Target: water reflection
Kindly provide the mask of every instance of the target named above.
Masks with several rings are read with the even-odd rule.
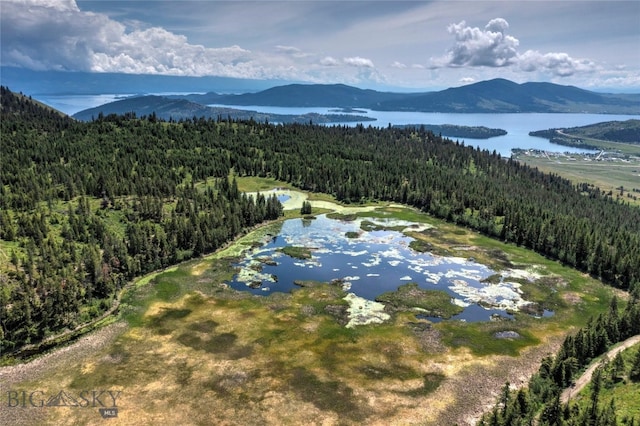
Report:
[[[276,236],[264,239],[262,246],[252,249],[238,265],[239,271],[229,284],[236,289],[264,295],[274,292],[288,292],[297,287],[293,281],[304,281],[337,282],[348,291],[366,299],[373,300],[382,293],[396,290],[399,286],[408,282],[414,282],[424,289],[438,289],[446,291],[451,295],[452,302],[466,309],[454,319],[470,321],[484,321],[497,316],[512,318],[506,311],[515,310],[530,303],[523,299],[518,284],[505,278],[498,283],[482,282],[496,272],[472,259],[439,256],[415,251],[408,246],[414,239],[403,234],[402,229],[420,230],[419,224],[405,221],[367,218],[364,228],[369,231],[361,229],[362,220],[346,221],[334,220],[322,215],[314,219],[293,219],[285,221]],[[311,258],[295,258],[284,254],[281,250],[289,246],[304,247]]]

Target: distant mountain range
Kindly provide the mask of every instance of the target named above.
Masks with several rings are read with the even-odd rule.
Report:
[[[317,123],[332,122],[367,121],[371,118],[346,114],[288,116],[245,111],[236,107],[243,106],[317,107],[338,107],[349,113],[351,108],[362,108],[384,111],[409,111],[455,113],[587,113],[640,115],[640,94],[605,94],[586,90],[571,86],[565,86],[549,83],[527,83],[519,84],[503,79],[496,79],[434,92],[410,93],[382,92],[362,89],[340,84],[329,85],[313,84],[291,84],[274,87],[255,93],[233,94],[221,94],[213,92],[202,94],[132,97],[79,112],[73,116],[84,121],[101,114],[134,112],[139,116],[154,113],[161,118],[224,117],[229,116],[236,119],[247,119],[251,117],[257,121],[297,122],[312,121]],[[237,108],[219,107],[230,105]],[[214,104],[218,107],[205,106]]]
[[[188,99],[195,102],[206,104],[218,104],[244,106],[314,107],[331,107],[352,108],[357,107],[375,109],[374,106],[378,106],[383,102],[409,98],[418,94],[383,92],[367,89],[362,89],[341,84],[290,84],[271,88],[255,93],[247,93],[236,95],[223,95],[211,92],[205,94],[183,95],[174,95],[169,97]]]
[[[237,93],[254,92],[289,83],[291,81],[244,79],[208,76],[200,77],[111,73],[48,71],[38,71],[21,68],[1,66],[0,71],[0,79],[3,86],[7,87],[14,92],[23,92],[36,97],[40,95],[88,95],[111,94],[150,94],[163,92],[202,93],[214,90],[223,93]]]
[[[246,120],[252,119],[259,122],[298,123],[307,123],[312,122],[318,124],[352,122],[363,122],[376,120],[370,117],[348,114],[319,114],[311,113],[295,115],[291,114],[274,114],[224,107],[212,107],[200,104],[186,99],[170,98],[162,96],[150,95],[146,96],[130,97],[78,112],[72,116],[79,120],[88,121],[112,114],[120,114],[134,113],[138,117],[155,115],[156,117],[166,120],[172,119],[177,121],[181,119],[203,118]]]
[[[503,79],[495,79],[439,91],[406,93],[362,89],[341,84],[293,84],[280,80],[259,80],[218,77],[196,77],[53,71],[37,71],[19,68],[2,66],[0,70],[0,83],[13,91],[25,93],[37,97],[41,95],[151,94],[178,93],[193,93],[174,97],[205,105],[211,104],[245,106],[322,107],[363,108],[378,110],[470,113],[516,113],[523,112],[640,114],[640,94],[619,94],[595,92],[574,87],[547,83],[527,83],[519,84]]]
[[[640,94],[606,94],[584,90],[573,86],[565,86],[549,83],[529,83],[519,84],[503,79],[496,79],[435,92],[409,93],[382,92],[357,88],[340,84],[330,85],[311,85],[293,84],[275,87],[260,92],[235,95],[225,95],[214,93],[172,96],[204,104],[214,104],[244,106],[322,107],[365,108],[374,110],[464,113],[589,113],[640,114]]]
[[[495,79],[460,87],[447,89],[439,92],[434,92],[403,99],[386,101],[379,108],[386,110],[397,110],[469,113],[595,113],[640,114],[640,94],[604,94],[585,90],[572,86],[566,86],[549,83],[527,83],[519,84],[503,79]]]

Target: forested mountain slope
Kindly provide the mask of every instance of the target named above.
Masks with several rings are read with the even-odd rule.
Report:
[[[595,139],[604,141],[621,142],[632,144],[640,144],[640,120],[631,119],[624,121],[612,121],[597,123],[589,125],[562,129],[550,129],[530,132],[529,135],[544,137],[560,143],[566,143],[566,139]]]
[[[294,84],[275,87],[255,93],[246,93],[238,95],[224,95],[213,93],[174,96],[205,104],[210,103],[233,105],[257,105],[299,107],[330,107],[335,106],[369,108],[374,110],[473,113],[520,113],[527,112],[550,113],[600,113],[639,114],[640,94],[607,94],[590,91],[571,86],[566,86],[549,83],[527,83],[519,84],[500,78],[431,92],[403,93],[381,92],[337,84]]]
[[[536,112],[543,113],[581,113],[585,112],[600,113],[619,113],[638,114],[638,97],[633,95],[617,95],[597,93],[570,86],[566,86],[549,83],[527,83],[519,84],[503,79],[493,79],[459,87],[450,88],[439,92],[432,92],[406,99],[385,101],[376,109],[439,112],[478,113],[476,112],[507,113]]]
[[[615,296],[611,301],[608,311],[589,321],[587,325],[572,335],[568,335],[555,355],[545,357],[536,373],[532,375],[526,388],[511,390],[509,384],[505,384],[493,409],[481,418],[477,425],[507,426],[525,424],[532,424],[566,426],[585,425],[635,425],[638,421],[635,409],[629,410],[636,403],[632,396],[619,411],[613,398],[606,402],[601,399],[607,388],[611,388],[617,383],[631,391],[640,383],[640,349],[636,352],[634,364],[628,369],[620,356],[607,360],[607,352],[619,342],[632,343],[640,336],[640,285],[634,284],[630,290],[630,296],[623,310]],[[589,398],[576,398],[577,402],[563,401],[567,395],[578,396],[579,389],[573,389],[574,382],[591,362],[601,356],[603,364],[596,368],[591,381]]]
[[[273,177],[306,190],[334,194],[338,200],[350,203],[376,199],[402,202],[508,242],[517,243],[597,276],[623,289],[640,279],[640,209],[617,203],[595,188],[543,173],[493,153],[467,147],[417,129],[272,124],[191,119],[170,123],[158,120],[108,116],[90,123],[80,123],[45,110],[2,87],[0,185],[0,247],[9,261],[0,273],[3,289],[0,293],[1,351],[10,350],[95,317],[108,308],[119,288],[132,277],[216,249],[248,227],[281,214],[281,207],[275,198],[253,200],[239,193],[229,174]],[[205,190],[197,190],[192,183],[213,177],[219,180]]]
[[[84,121],[91,121],[101,116],[113,114],[118,114],[142,117],[147,116],[163,119],[169,121],[204,117],[216,119],[220,117],[226,119],[264,121],[283,123],[304,123],[313,122],[317,123],[365,121],[372,121],[376,119],[365,116],[358,116],[343,114],[327,114],[309,113],[296,115],[290,114],[277,114],[223,107],[211,107],[203,105],[184,99],[166,97],[162,96],[148,95],[149,96],[132,97],[123,99],[81,111],[73,115],[74,118]]]

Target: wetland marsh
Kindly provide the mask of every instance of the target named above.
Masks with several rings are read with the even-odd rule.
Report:
[[[245,253],[244,258],[236,264],[239,271],[229,283],[233,289],[264,295],[274,292],[291,292],[299,282],[317,281],[331,283],[356,296],[372,301],[383,293],[396,291],[401,284],[413,282],[424,290],[439,290],[448,293],[450,297],[444,302],[461,308],[455,319],[470,321],[488,321],[492,316],[511,318],[510,314],[525,306],[530,308],[535,304],[523,298],[519,281],[523,279],[534,280],[538,274],[521,270],[505,270],[500,274],[470,257],[445,256],[414,250],[411,245],[416,239],[407,234],[420,234],[428,239],[431,225],[399,219],[389,212],[383,212],[383,217],[372,217],[363,212],[361,217],[338,215],[320,215],[313,219],[290,219],[267,228],[265,237]],[[492,281],[488,277],[498,277]],[[517,280],[509,280],[517,276]]]
[[[109,421],[114,424],[392,424],[471,424],[494,399],[504,381],[523,385],[545,355],[556,350],[566,333],[606,307],[613,291],[597,281],[519,247],[503,244],[396,204],[345,208],[324,199],[312,202],[314,210],[331,209],[338,214],[318,216],[314,219],[294,218],[260,227],[218,252],[142,279],[122,300],[120,318],[125,325],[107,344],[77,352],[60,366],[10,383],[15,391],[37,389],[48,395],[63,390],[70,396],[88,389],[106,389],[119,393],[117,418]],[[28,407],[12,413],[24,424],[104,424],[97,410],[90,407],[49,407],[32,413]],[[483,318],[437,321],[424,311],[437,311],[446,305],[457,310],[438,316],[446,317],[473,307]],[[243,268],[264,275],[277,275],[277,281],[261,280],[259,289],[246,286],[259,278],[242,281]],[[284,208],[294,211],[307,195],[290,190]],[[541,309],[554,311],[552,318],[534,315]],[[478,291],[495,285],[498,292]],[[285,247],[299,247],[287,254]]]

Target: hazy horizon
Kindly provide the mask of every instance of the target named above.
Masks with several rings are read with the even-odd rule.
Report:
[[[108,73],[135,75],[185,77],[221,77],[254,82],[345,84],[361,88],[389,91],[432,91],[500,77],[516,82],[548,82],[602,92],[640,93],[640,31],[637,24],[640,17],[640,2],[630,1],[429,1],[238,1],[144,1],[6,0],[1,2],[1,65],[26,70],[84,72],[100,77]]]

